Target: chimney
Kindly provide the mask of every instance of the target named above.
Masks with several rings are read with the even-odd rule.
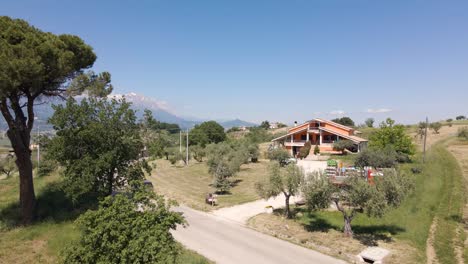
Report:
[[[299,124],[298,123],[296,120],[294,123],[294,127],[295,127]]]

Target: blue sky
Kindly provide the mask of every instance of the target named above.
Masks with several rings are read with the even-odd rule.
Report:
[[[443,119],[468,112],[468,1],[353,1],[349,0],[233,1],[176,1],[28,1],[17,0],[1,3],[0,14],[24,19],[45,31],[76,34],[93,46],[98,58],[93,70],[111,72],[117,93],[133,92],[153,97],[168,104],[171,110],[179,115],[213,119],[236,118],[257,122],[265,119],[284,122],[303,121],[314,117],[331,118],[342,115],[349,116],[361,123],[368,116],[379,120],[390,116],[404,123],[420,121],[427,115],[432,120]]]

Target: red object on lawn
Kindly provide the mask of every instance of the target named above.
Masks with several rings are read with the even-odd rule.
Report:
[[[367,179],[369,184],[374,185],[374,182],[372,174],[372,170],[370,169],[368,170]]]

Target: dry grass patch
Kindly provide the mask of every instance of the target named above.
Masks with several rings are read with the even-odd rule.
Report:
[[[459,128],[466,126],[467,125],[461,124],[455,124],[450,127],[448,126],[444,126],[439,130],[439,134],[434,134],[433,130],[428,128],[426,147],[429,148],[435,143],[448,138],[451,137],[455,137],[457,133]],[[413,137],[418,149],[422,150],[423,148],[423,142],[424,140],[419,137],[416,133],[416,131],[413,131],[408,134]]]
[[[207,211],[220,208],[253,201],[261,199],[255,192],[254,184],[267,175],[268,160],[261,160],[257,163],[253,163],[242,165],[239,173],[231,179],[234,183],[234,187],[231,190],[231,194],[218,196],[218,206],[212,207],[206,204],[204,200],[207,193],[213,193],[215,190],[211,187],[212,177],[208,172],[208,168],[204,162],[191,162],[188,167],[182,166],[177,166],[171,165],[167,160],[155,160],[157,166],[153,173],[149,178],[153,182],[156,192],[174,200],[196,209]]]
[[[349,261],[356,261],[355,256],[368,246],[363,243],[361,239],[355,239],[344,236],[342,232],[337,230],[331,229],[320,231],[310,231],[302,224],[294,220],[290,220],[275,214],[261,214],[250,219],[248,223],[249,227],[257,230],[263,233],[271,235],[321,252],[330,255]],[[416,249],[403,241],[391,239],[391,241],[377,240],[379,246],[391,250],[392,254],[385,259],[385,263],[389,263],[408,264],[417,262],[418,254]]]

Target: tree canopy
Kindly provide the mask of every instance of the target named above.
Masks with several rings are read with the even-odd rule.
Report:
[[[304,181],[305,177],[303,170],[294,164],[288,164],[285,168],[281,168],[279,164],[273,162],[270,167],[269,176],[267,180],[263,182],[259,182],[255,184],[257,192],[262,198],[267,199],[272,197],[276,197],[282,193],[285,197],[285,216],[290,219],[292,216],[289,203],[290,197],[298,194],[300,190],[301,185]]]
[[[181,248],[170,233],[170,229],[176,229],[177,224],[184,224],[185,220],[181,214],[170,210],[170,204],[166,203],[163,197],[150,193],[143,193],[137,188],[137,193],[130,189],[125,193],[106,198],[95,211],[89,211],[78,218],[77,223],[81,232],[79,240],[63,252],[63,263],[162,263],[174,263],[181,250]]]
[[[64,175],[65,179],[64,184],[67,194],[75,200],[87,194],[94,194],[98,196],[110,195],[117,188],[123,186],[131,180],[144,178],[141,169],[143,165],[137,162],[143,147],[139,133],[134,110],[130,109],[130,104],[124,100],[92,98],[84,99],[79,103],[71,97],[65,105],[54,106],[55,112],[50,121],[57,133],[49,144],[47,153],[51,159],[55,159],[65,168]]]
[[[375,119],[373,118],[367,118],[365,121],[365,123],[367,127],[372,128],[374,125]]]
[[[28,224],[33,220],[36,203],[33,184],[31,154],[29,147],[35,117],[34,108],[35,104],[40,101],[45,101],[47,97],[62,96],[71,93],[75,94],[83,91],[77,90],[73,92],[74,86],[69,86],[72,80],[81,75],[85,69],[90,68],[96,59],[93,49],[77,36],[67,34],[57,35],[48,32],[44,32],[37,28],[30,25],[24,20],[11,18],[6,16],[0,16],[0,110],[8,126],[7,134],[10,140],[17,159],[16,163],[19,169],[20,181],[20,205],[23,224]],[[110,77],[104,74],[103,78]]]
[[[309,177],[307,182],[303,189],[304,196],[307,204],[310,210],[314,210],[328,208],[329,202],[333,202],[338,210],[342,213],[344,220],[344,225],[343,230],[346,235],[351,236],[353,235],[351,224],[355,216],[360,213],[364,213],[369,216],[380,217],[386,213],[388,208],[394,207],[398,207],[413,187],[413,183],[407,176],[398,174],[393,170],[386,170],[383,177],[376,179],[374,184],[359,176],[350,176],[341,187],[335,186],[326,179],[326,176],[319,174]]]
[[[270,124],[269,121],[265,120],[266,121],[263,121],[259,127],[267,130],[268,129],[270,128]]]
[[[341,117],[343,118],[338,118],[330,120],[332,121],[345,126],[355,126],[355,124],[353,120],[349,117]]]
[[[394,125],[395,121],[389,118],[386,121],[381,123],[380,128],[371,134],[369,140],[369,147],[376,149],[384,149],[390,147],[394,149],[398,154],[413,155],[415,150],[411,137],[405,133],[405,127],[402,125]]]
[[[207,121],[195,126],[189,133],[189,143],[192,145],[199,145],[203,147],[209,144],[214,143],[218,143],[226,140],[226,135],[223,127],[215,121]]]

